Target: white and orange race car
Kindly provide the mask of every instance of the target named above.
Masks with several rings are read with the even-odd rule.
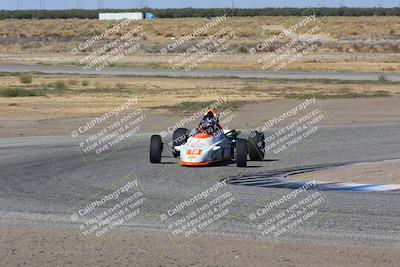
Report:
[[[179,128],[173,133],[171,150],[174,157],[180,157],[179,164],[183,166],[209,166],[216,163],[227,162],[231,162],[235,161],[238,167],[247,167],[248,155],[251,161],[262,161],[264,158],[265,147],[264,134],[256,131],[251,132],[247,140],[239,138],[240,132],[235,130],[224,130],[217,134],[198,133],[189,134],[189,130],[183,128]],[[160,135],[152,135],[150,145],[150,163],[161,163],[163,149],[164,145]]]

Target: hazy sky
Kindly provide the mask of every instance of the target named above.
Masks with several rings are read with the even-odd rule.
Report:
[[[140,7],[142,0],[0,0],[0,9],[37,9],[41,8],[50,9],[90,8],[97,8],[99,4],[106,8],[123,8]],[[316,7],[323,6],[336,7],[342,5],[346,6],[373,7],[382,6],[387,7],[400,6],[400,0],[315,0],[237,0],[234,1],[236,7],[250,8],[259,7]],[[203,8],[232,7],[232,0],[146,0],[142,1],[150,7],[159,8],[173,8],[186,7]]]

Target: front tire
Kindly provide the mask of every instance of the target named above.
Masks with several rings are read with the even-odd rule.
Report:
[[[264,160],[265,152],[265,142],[264,133],[256,131],[252,131],[249,136],[248,140],[249,144],[249,152],[248,150],[250,160],[253,161],[262,161]]]
[[[248,149],[247,140],[243,139],[237,139],[236,142],[236,159],[237,167],[247,167],[247,159]]]
[[[163,148],[163,144],[160,135],[154,135],[151,137],[150,148],[150,162],[153,163],[161,163],[162,152]]]
[[[188,136],[188,129],[184,128],[179,128],[174,131],[172,139],[172,144],[173,148],[177,146],[179,146],[187,142]],[[175,158],[178,157],[179,157],[180,153],[179,151],[176,151],[173,149],[172,153]]]

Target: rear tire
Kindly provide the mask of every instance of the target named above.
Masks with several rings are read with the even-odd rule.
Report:
[[[251,161],[262,161],[264,160],[265,152],[265,142],[264,133],[256,131],[252,131],[249,136],[248,141],[249,142],[248,149],[249,157]]]
[[[172,143],[173,149],[176,146],[179,146],[187,142],[188,136],[188,129],[184,128],[179,128],[174,131],[172,139]],[[172,153],[175,158],[178,157],[179,157],[180,153],[179,151],[175,151],[174,149],[173,150]]]
[[[163,148],[163,144],[160,135],[154,135],[151,137],[150,148],[150,162],[153,163],[161,163],[162,152]]]
[[[243,139],[237,139],[236,142],[236,159],[237,167],[247,167],[247,159],[248,149],[247,140]]]

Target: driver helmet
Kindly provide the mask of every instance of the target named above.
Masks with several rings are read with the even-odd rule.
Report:
[[[206,115],[205,113],[205,117],[209,118],[211,119],[216,117],[217,116],[216,111],[212,109],[208,109]]]

